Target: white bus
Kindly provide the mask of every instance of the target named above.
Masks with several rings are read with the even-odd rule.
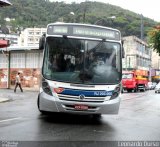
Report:
[[[47,25],[47,33],[40,40],[39,49],[44,49],[44,53],[42,71],[42,81],[40,90],[38,98],[38,107],[41,112],[58,112],[86,114],[92,114],[96,116],[103,114],[118,114],[120,102],[121,83],[122,75],[122,49],[121,36],[120,31],[110,28],[100,26],[84,24],[70,23],[52,23]]]

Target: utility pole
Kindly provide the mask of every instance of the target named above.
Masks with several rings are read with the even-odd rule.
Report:
[[[70,12],[70,15],[72,15],[72,19],[73,19],[72,21],[74,24],[75,20],[75,13],[74,12]]]
[[[85,24],[86,18],[87,5],[88,0],[85,0],[84,5],[83,20],[83,24],[84,22]]]
[[[140,28],[141,36],[141,40],[144,40],[144,28],[143,15],[141,13],[141,30]]]
[[[129,56],[129,70],[131,68],[130,64],[130,60],[131,60]]]
[[[86,15],[86,8],[87,10],[86,5],[86,0],[85,2],[84,10],[83,17],[83,23],[85,23]]]
[[[11,54],[9,49],[8,53],[7,57],[8,55],[8,79],[7,88],[10,89],[10,69],[11,59],[10,61],[11,57]]]
[[[150,83],[152,80],[151,75],[152,77],[151,71],[152,73],[152,63],[151,65],[152,61],[152,50],[150,48],[150,57],[149,70],[149,79]]]

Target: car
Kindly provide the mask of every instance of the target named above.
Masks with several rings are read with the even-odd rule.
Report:
[[[155,89],[155,93],[160,93],[160,82],[156,85]]]
[[[155,88],[157,84],[158,83],[154,82],[151,84],[153,85],[153,89],[155,89]]]
[[[149,90],[149,87],[147,82],[145,85],[145,90]]]
[[[152,82],[148,82],[148,89],[150,90],[154,89],[154,86]]]

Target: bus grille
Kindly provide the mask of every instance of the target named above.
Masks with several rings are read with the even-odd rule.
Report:
[[[75,96],[69,95],[58,94],[59,99],[65,101],[69,101],[84,102],[90,102],[101,103],[105,101],[105,97],[85,97],[84,99],[80,99],[80,97],[79,96]]]

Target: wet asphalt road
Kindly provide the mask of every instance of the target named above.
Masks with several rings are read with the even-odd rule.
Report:
[[[145,141],[143,140],[152,141],[160,141],[160,94],[155,94],[154,90],[145,92],[133,93],[126,93],[122,94],[122,99],[119,114],[117,115],[102,115],[102,117],[98,119],[94,119],[90,116],[86,116],[63,114],[51,114],[48,116],[41,115],[37,108],[37,92],[26,92],[22,93],[18,92],[14,94],[12,90],[0,90],[1,94],[0,96],[7,96],[13,99],[10,102],[0,103],[0,140],[32,141],[116,141]]]

